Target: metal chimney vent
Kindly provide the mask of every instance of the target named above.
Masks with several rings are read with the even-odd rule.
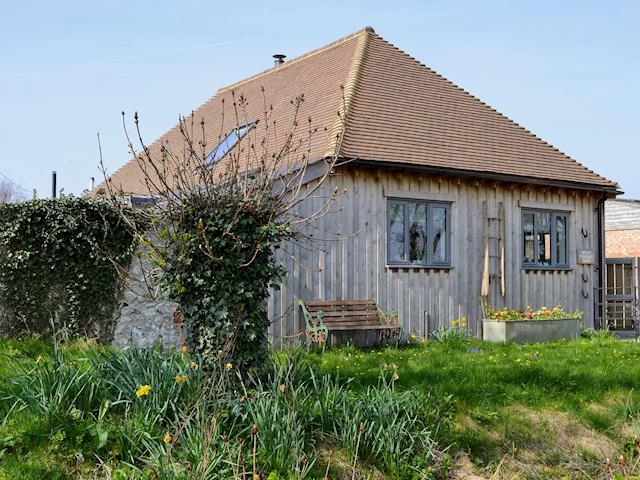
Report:
[[[273,57],[275,66],[277,66],[284,63],[284,59],[286,58],[286,55],[282,54],[274,54]]]

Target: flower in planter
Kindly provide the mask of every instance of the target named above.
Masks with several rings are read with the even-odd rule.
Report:
[[[545,306],[534,311],[529,305],[522,311],[505,307],[499,310],[490,307],[486,307],[486,318],[492,320],[537,320],[582,318],[583,312],[578,311],[571,313],[567,313],[562,306],[557,305],[551,309]]]

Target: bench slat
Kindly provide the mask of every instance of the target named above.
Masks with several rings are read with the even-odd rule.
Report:
[[[314,301],[304,302],[307,307],[314,306],[340,305],[361,305],[370,304],[375,305],[375,302],[368,300],[357,300],[337,301]]]
[[[323,318],[337,318],[353,316],[354,317],[378,317],[378,311],[351,311],[329,312],[323,312]]]
[[[359,305],[307,305],[307,310],[322,310],[326,312],[333,312],[345,310],[377,310],[376,304],[372,303],[371,304]]]
[[[344,325],[348,324],[355,325],[381,325],[383,324],[377,321],[368,320],[364,321],[353,318],[348,318],[344,320],[333,321],[323,322],[329,327],[333,325]]]
[[[397,330],[397,327],[390,327],[383,325],[378,325],[356,326],[347,326],[337,325],[331,327],[330,330],[333,331],[359,330]]]

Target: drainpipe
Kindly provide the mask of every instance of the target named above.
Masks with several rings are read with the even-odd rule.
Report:
[[[604,204],[608,197],[608,193],[604,192],[602,198],[598,201],[596,209],[597,213],[597,262],[598,280],[596,286],[596,292],[594,306],[594,329],[603,328],[602,322],[604,318],[605,284],[605,246],[604,209]],[[600,325],[595,324],[595,319],[599,319]]]

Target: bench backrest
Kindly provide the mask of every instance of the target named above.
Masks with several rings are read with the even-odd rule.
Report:
[[[318,312],[322,311],[322,320],[329,328],[333,325],[337,325],[344,326],[349,325],[356,326],[375,325],[379,326],[381,323],[377,307],[375,302],[371,300],[349,300],[345,301],[305,301],[304,303],[309,313],[315,317]]]

